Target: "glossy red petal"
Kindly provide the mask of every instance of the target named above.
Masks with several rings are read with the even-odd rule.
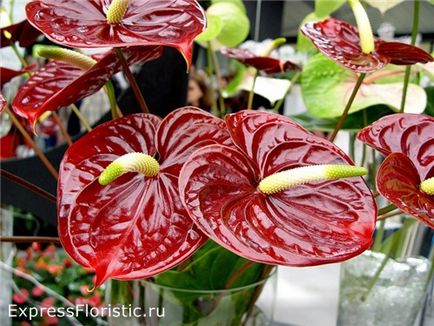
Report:
[[[420,190],[419,187],[421,180],[418,172],[412,161],[405,155],[401,153],[391,153],[384,161],[381,165],[377,173],[376,182],[379,193],[403,211],[415,217],[423,223],[434,229],[434,198]],[[434,177],[434,173],[429,176],[427,177]]]
[[[416,63],[426,63],[434,61],[434,58],[430,54],[423,50],[415,46],[399,42],[379,42],[377,48],[377,52],[381,55],[386,56],[390,58],[390,63],[398,65],[412,65]]]
[[[360,40],[357,28],[345,22],[333,18],[329,18],[321,22],[311,22],[307,23],[301,27],[302,33],[308,37],[320,51],[331,59],[344,66],[356,72],[367,73],[375,71],[380,69],[390,62],[390,58],[375,51],[369,54],[364,54],[360,47]],[[375,40],[376,48],[382,41]]]
[[[423,180],[427,179],[429,175],[434,176],[434,118],[427,115],[402,113],[390,115],[382,118],[361,130],[358,134],[358,139],[372,147],[378,150],[386,156],[393,152],[403,153],[412,161],[418,172],[421,179]]]
[[[35,0],[26,5],[26,12],[28,20],[54,42],[71,47],[118,47],[148,45],[155,45],[170,46],[179,50],[189,63],[191,59],[191,46],[195,37],[202,32],[205,27],[205,15],[201,7],[196,1],[174,0],[166,1],[144,0],[130,0],[128,8],[120,24],[111,24],[107,23],[105,14],[111,1],[103,0],[70,0],[66,1],[52,0]]]
[[[13,101],[12,106],[13,110],[19,115],[29,120],[33,126],[41,114],[47,111],[55,111],[61,107],[65,107],[73,103],[98,91],[106,82],[110,77],[121,69],[121,63],[112,49],[104,55],[91,69],[84,71],[67,63],[56,61],[51,61],[34,74],[19,90]],[[153,60],[161,56],[163,47],[158,46],[150,46],[148,47],[131,47],[122,49],[127,62],[131,64]]]
[[[0,29],[0,48],[6,47],[17,41],[18,41],[20,46],[24,48],[29,46],[34,43],[37,39],[42,33],[37,29],[32,26],[27,20],[25,20],[18,23],[8,26],[4,27]],[[5,34],[5,32],[9,33],[8,38]]]
[[[146,114],[134,114],[99,126],[72,145],[67,151],[61,164],[58,192],[59,235],[66,251],[80,264],[94,268],[97,276],[96,285],[102,284],[107,278],[130,279],[149,277],[166,270],[186,259],[204,242],[205,238],[196,228],[181,204],[178,192],[178,176],[161,171],[157,177],[147,178],[137,173],[129,173],[117,179],[108,186],[101,186],[97,179],[102,170],[112,161],[121,155],[132,152],[142,152],[157,156],[154,144],[156,118]]]
[[[160,158],[161,169],[166,172],[178,175],[182,166],[192,152],[201,147],[208,145],[217,143],[227,145],[231,145],[232,143],[224,121],[215,117],[211,114],[196,107],[188,106],[171,112],[162,122],[158,129],[156,139],[156,145]]]
[[[278,119],[275,115],[270,115],[270,121],[256,129],[252,128],[255,119],[247,119],[248,112],[242,112],[231,116],[229,122],[239,121],[237,127],[244,132],[241,143],[234,140],[237,146],[242,146],[238,150],[219,145],[207,146],[193,153],[182,169],[180,177],[180,193],[184,204],[201,230],[216,242],[242,256],[252,260],[266,263],[296,266],[308,266],[344,260],[361,253],[369,247],[375,226],[376,212],[375,200],[361,177],[305,184],[274,195],[265,196],[256,189],[261,179],[275,172],[301,166],[317,164],[351,164],[351,160],[339,149],[331,143],[304,131],[301,127],[285,118]],[[232,128],[235,124],[227,123],[232,135],[239,135]],[[252,113],[260,122],[265,116]]]
[[[17,76],[21,75],[26,72],[30,71],[35,67],[33,66],[29,66],[27,67],[19,70],[15,70],[3,67],[0,67],[0,87],[3,87],[3,85],[10,81],[13,78]]]
[[[247,50],[243,49],[237,49],[235,48],[231,49],[225,48],[221,50],[222,54],[230,58],[235,59],[242,63],[246,65],[251,66],[267,74],[272,74],[284,72],[290,70],[300,70],[300,67],[296,64],[289,61],[282,61],[278,59],[270,57],[258,56]]]
[[[265,263],[295,266],[308,266],[344,260],[356,255],[367,249],[370,245],[375,222],[375,205],[367,187],[362,180],[327,183],[301,186],[276,196],[265,196],[255,189],[258,183],[257,174],[247,158],[238,151],[219,145],[212,145],[196,151],[183,167],[180,178],[180,191],[183,201],[199,228],[212,239],[221,245],[243,257],[256,261]]]

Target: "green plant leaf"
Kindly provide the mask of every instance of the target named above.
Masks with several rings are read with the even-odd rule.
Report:
[[[245,40],[248,35],[250,28],[250,23],[248,18],[244,12],[240,10],[238,6],[233,3],[225,2],[219,2],[212,5],[207,9],[207,15],[220,17],[222,24],[222,28],[219,34],[217,35],[216,40],[221,44],[228,47],[235,47]]]
[[[428,100],[427,101],[427,106],[424,113],[428,115],[434,116],[434,86],[430,86],[430,87],[425,88],[425,92],[426,90]]]
[[[207,19],[207,26],[205,30],[195,38],[195,41],[200,42],[207,42],[215,39],[220,33],[223,27],[223,25],[222,21],[220,17],[211,15],[207,13],[206,15]]]
[[[365,0],[366,3],[375,8],[376,8],[383,14],[390,9],[396,6],[405,0]]]
[[[309,14],[305,17],[304,18],[300,24],[298,31],[297,38],[297,47],[298,51],[303,52],[307,52],[316,51],[316,47],[313,45],[312,41],[308,38],[301,32],[300,27],[309,22],[313,22],[322,20],[329,16],[324,17],[320,17],[314,12]]]
[[[321,54],[317,54],[308,60],[304,67],[302,78],[301,86],[304,102],[308,110],[312,115],[323,118],[335,118],[341,115],[355,85],[357,80],[357,74],[339,65]],[[385,84],[375,83],[362,84],[349,112],[352,113],[379,104],[383,104],[389,106],[392,110],[399,111],[402,94],[403,82]],[[406,112],[410,113],[421,113],[425,109],[427,101],[426,93],[422,87],[414,84],[409,84],[406,100]]]
[[[341,7],[346,1],[347,0],[315,0],[315,15],[318,17],[324,18],[332,13]]]

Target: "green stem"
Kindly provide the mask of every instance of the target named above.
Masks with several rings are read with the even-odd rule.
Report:
[[[342,127],[344,123],[352,104],[363,81],[366,75],[365,73],[361,73],[359,76],[355,86],[349,99],[341,116],[333,132],[329,137],[329,141],[332,142],[334,141],[337,134]]]
[[[207,49],[207,67],[208,75],[210,82],[211,94],[212,94],[211,98],[212,104],[212,111],[215,116],[219,116],[219,109],[218,109],[216,100],[215,95],[215,87],[214,83],[213,76],[214,67],[212,57],[212,52],[210,43],[209,42]]]
[[[362,156],[360,166],[364,166],[366,159],[366,151],[367,147],[365,143],[363,143],[362,146]],[[367,110],[363,110],[363,122],[365,128],[368,124],[368,121]]]
[[[394,204],[390,204],[386,206],[379,209],[378,211],[378,215],[383,215],[392,211],[396,209],[397,208]]]
[[[222,82],[222,76],[220,67],[218,59],[216,54],[212,47],[212,43],[210,41],[209,43],[209,47],[211,51],[211,54],[212,58],[217,81],[216,80],[218,96],[219,104],[220,116],[224,116],[226,112],[226,110],[224,100],[220,83],[221,80]]]
[[[116,55],[117,55],[120,60],[123,70],[127,78],[135,96],[138,103],[143,113],[149,113],[149,109],[146,103],[142,93],[138,85],[136,80],[133,75],[125,58],[120,48],[115,48]],[[113,110],[112,113],[113,115]]]
[[[10,3],[9,10],[9,18],[12,25],[14,21],[14,14],[15,0],[10,0],[9,3]]]
[[[258,75],[258,71],[256,71],[254,76],[252,86],[250,91],[249,94],[247,106],[247,110],[251,110],[252,108],[253,101],[254,95],[254,90],[256,82]]]
[[[385,220],[381,220],[380,223],[380,224],[376,231],[374,242],[371,249],[372,251],[377,252],[380,250],[384,234],[385,222]]]
[[[77,117],[79,120],[83,125],[87,132],[90,132],[92,129],[89,123],[85,117],[83,116],[78,108],[75,104],[71,104],[70,107],[72,111]]]
[[[30,243],[34,242],[47,243],[59,243],[60,241],[58,237],[54,237],[36,236],[0,236],[0,242],[21,243]]]
[[[19,51],[15,43],[11,43],[11,45],[10,45],[14,53],[20,62],[23,68],[28,66],[28,64],[24,58]]]
[[[356,133],[352,131],[351,131],[348,133],[349,137],[349,155],[354,162],[355,160],[355,147]]]
[[[301,76],[301,72],[296,72],[290,81],[290,85],[284,96],[278,101],[277,102],[273,109],[274,112],[278,113],[279,110],[288,95],[289,95],[293,88],[296,83],[300,77]]]
[[[118,114],[117,107],[117,103],[115,94],[114,87],[111,81],[109,80],[108,79],[105,85],[106,92],[109,100],[112,117],[113,120],[118,118],[121,116]]]
[[[418,0],[414,0],[413,15],[413,22],[411,40],[411,45],[415,45],[417,35],[419,26],[419,21],[420,1]],[[404,112],[406,99],[407,95],[408,86],[410,78],[411,70],[411,64],[406,67],[404,79],[402,98],[401,101],[400,112]]]

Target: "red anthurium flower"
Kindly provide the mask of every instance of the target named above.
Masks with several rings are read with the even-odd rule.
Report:
[[[272,74],[284,72],[288,70],[300,70],[300,67],[296,64],[289,61],[282,61],[278,59],[267,56],[258,56],[248,50],[235,48],[231,49],[225,48],[221,50],[222,54],[230,58],[235,59],[242,63],[246,65],[251,66],[267,74]]]
[[[434,177],[434,118],[426,115],[401,113],[386,116],[360,131],[357,138],[375,148],[387,156],[377,172],[377,188],[380,193],[403,211],[414,216],[427,225],[434,229],[434,201],[433,194],[426,193],[421,185],[424,181]]]
[[[67,46],[80,48],[87,47],[119,47],[145,45],[160,45],[174,47],[179,50],[189,63],[191,59],[191,46],[194,38],[205,29],[205,15],[200,5],[195,1],[176,0],[168,1],[140,0],[77,0],[62,1],[54,0],[35,0],[26,5],[26,12],[28,20],[54,42]]]
[[[321,22],[311,22],[307,23],[300,28],[303,34],[310,38],[318,49],[327,56],[338,63],[356,72],[367,73],[380,69],[389,63],[400,65],[409,65],[417,63],[426,63],[434,60],[430,54],[421,49],[411,45],[397,42],[388,42],[378,39],[375,40],[375,48],[373,52],[368,54],[363,53],[360,44],[359,32],[357,28],[345,22],[333,18],[329,18]]]
[[[110,50],[95,63],[90,69],[86,70],[65,62],[55,60],[50,62],[33,74],[29,80],[20,88],[12,103],[13,110],[19,115],[29,120],[33,126],[39,117],[46,111],[55,111],[60,108],[67,106],[98,91],[112,75],[118,72],[122,67],[120,61],[113,50]],[[146,47],[129,47],[124,49],[124,55],[129,64],[153,60],[161,56],[163,48],[159,46],[148,46]]]
[[[29,46],[35,42],[38,37],[42,34],[39,30],[35,28],[26,20],[25,20],[18,23],[1,28],[0,29],[0,48],[6,47],[17,41],[18,41],[20,46],[24,48]]]
[[[191,153],[202,146],[217,143],[230,144],[230,138],[223,121],[202,110],[192,107],[185,107],[172,112],[163,121],[151,114],[134,114],[101,125],[69,147],[61,163],[58,187],[58,211],[59,233],[63,246],[70,256],[83,266],[95,268],[96,276],[96,286],[101,285],[107,278],[128,279],[148,277],[171,268],[189,257],[206,239],[196,227],[181,204],[178,189],[178,177],[181,167]],[[136,164],[125,159],[134,155],[147,157],[148,162],[138,162],[137,169],[145,168],[139,173],[126,173],[105,186],[101,185],[103,174],[111,175],[109,163],[115,172]],[[155,159],[159,159],[155,170]]]
[[[290,189],[266,194],[261,186],[268,177],[282,171],[309,166],[310,170],[322,169],[317,164],[336,164],[342,167],[352,163],[349,157],[333,144],[310,133],[286,117],[268,113],[251,111],[242,111],[226,117],[227,127],[236,148],[223,145],[212,145],[204,147],[194,152],[182,168],[179,183],[181,197],[193,220],[204,233],[224,247],[250,260],[272,264],[299,266],[315,265],[345,260],[362,252],[370,246],[376,218],[376,207],[372,194],[361,177],[312,182],[310,175],[298,174],[306,182]]]
[[[15,70],[3,67],[0,67],[0,77],[1,75],[0,82],[0,87],[4,87],[2,86],[11,80],[11,79],[15,77],[23,74],[23,73],[31,71],[35,66],[29,66],[19,70]]]

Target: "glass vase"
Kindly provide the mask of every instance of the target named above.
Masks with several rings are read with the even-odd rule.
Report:
[[[195,290],[163,286],[146,280],[129,282],[131,291],[129,295],[123,297],[128,299],[122,301],[116,300],[119,306],[124,306],[131,316],[108,316],[109,324],[118,326],[125,325],[132,326],[136,325],[159,326],[180,326],[184,325],[193,326],[210,326],[214,325],[225,326],[265,326],[271,324],[273,317],[275,301],[277,278],[277,271],[273,270],[268,277],[258,282],[242,287],[220,290]],[[116,303],[112,302],[113,308]]]
[[[368,325],[373,326],[413,326],[417,316],[423,305],[426,294],[425,284],[430,268],[430,261],[423,257],[410,257],[399,261],[389,259],[374,286],[368,291],[374,277],[386,256],[381,253],[367,251],[361,255],[342,264],[337,326],[364,326]]]

